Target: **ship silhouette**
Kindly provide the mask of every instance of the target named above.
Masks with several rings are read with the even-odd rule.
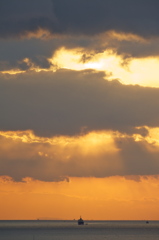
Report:
[[[80,218],[78,220],[78,225],[84,225],[84,221],[81,217],[80,215]]]

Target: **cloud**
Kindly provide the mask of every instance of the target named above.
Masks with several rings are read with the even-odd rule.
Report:
[[[20,36],[25,35],[30,32],[37,32],[40,28],[48,31],[52,34],[78,34],[92,35],[101,33],[112,30],[136,34],[147,37],[152,36],[158,36],[158,22],[159,18],[157,8],[158,10],[159,4],[157,0],[151,0],[140,1],[134,0],[131,4],[127,1],[123,0],[110,0],[106,1],[100,0],[89,0],[85,1],[83,0],[77,1],[71,0],[67,1],[63,0],[33,0],[35,1],[28,0],[27,2],[15,0],[14,2],[7,0],[1,0],[1,8],[0,27],[1,37]]]
[[[122,160],[123,165],[125,170],[124,175],[130,175],[128,176],[134,175],[138,175],[136,176],[143,175],[157,175],[159,171],[155,168],[158,168],[159,163],[158,158],[159,151],[158,147],[154,147],[153,144],[149,144],[148,142],[144,140],[140,141],[136,141],[131,137],[125,137],[123,138],[117,138],[115,139],[116,145],[120,150],[120,157]]]
[[[66,49],[74,49],[78,52],[80,47],[82,53],[85,52],[89,52],[93,49],[99,45],[99,40],[95,40],[95,42],[90,48],[90,42],[89,38],[85,37],[78,38],[69,36],[70,37],[61,38],[57,37],[51,38],[40,38],[18,39],[14,39],[8,40],[4,39],[0,39],[0,46],[1,44],[0,53],[0,71],[18,70],[22,70],[22,71],[36,68],[43,69],[48,69],[53,67],[53,64],[48,60],[53,57],[57,50],[65,46]],[[28,60],[26,63],[26,59]]]
[[[53,0],[54,8],[55,13],[61,27],[65,32],[90,34],[96,34],[111,30],[122,32],[129,32],[145,36],[158,35],[158,14],[156,9],[158,8],[159,4],[156,0],[152,1],[148,0],[144,1],[138,1],[136,0],[130,3],[124,0],[118,1],[119,0],[103,1],[92,0],[86,1],[77,1],[69,0],[71,1],[57,0]]]
[[[159,54],[158,46],[159,42],[159,39],[157,38],[153,38],[155,39],[150,39],[146,41],[141,41],[133,39],[127,39],[119,41],[116,39],[115,38],[112,42],[108,43],[108,46],[113,49],[114,47],[114,49],[118,55],[122,55],[125,58],[145,58],[150,56],[157,57]]]
[[[89,59],[93,54],[110,49],[126,58],[137,57],[158,56],[158,34],[159,36],[158,25],[159,17],[157,11],[159,4],[156,0],[145,0],[144,2],[135,0],[130,3],[124,0],[111,0],[106,1],[100,0],[75,1],[71,0],[67,1],[63,0],[34,0],[22,1],[16,0],[12,1],[6,0],[2,0],[0,12],[0,71],[15,70],[24,70],[36,68],[48,69],[52,66],[48,59],[53,55],[55,51],[61,47],[72,48],[80,48],[86,57],[85,60]],[[25,59],[29,59],[29,64],[26,64]]]
[[[126,178],[131,179],[135,181],[140,180],[140,176],[157,175],[159,174],[159,148],[155,147],[144,140],[136,141],[133,137],[123,136],[117,136],[113,133],[91,133],[75,138],[66,138],[62,137],[49,139],[45,138],[40,138],[38,139],[32,135],[32,141],[26,141],[27,138],[31,140],[27,132],[23,132],[18,139],[18,133],[14,133],[14,137],[12,138],[6,135],[0,137],[0,176],[10,176],[16,181],[21,181],[27,177],[43,181],[51,182],[62,181],[69,181],[69,177],[90,177],[103,178],[113,176],[126,176]],[[23,138],[25,135],[25,142]]]
[[[25,71],[35,69],[44,69],[49,70],[57,67],[55,61],[50,61],[56,54],[59,49],[71,50],[73,49],[75,55],[81,55],[81,59],[80,63],[86,63],[97,57],[101,53],[106,52],[111,55],[120,55],[121,59],[121,62],[127,63],[134,58],[141,58],[159,55],[158,46],[158,39],[153,39],[146,41],[137,37],[133,36],[119,34],[113,33],[96,36],[90,38],[87,36],[79,36],[81,37],[70,36],[62,38],[57,37],[45,39],[38,38],[6,40],[2,39],[0,41],[1,48],[0,49],[0,71],[7,71],[11,70],[16,71]]]
[[[0,50],[0,71],[15,70],[27,70],[33,68],[47,69],[53,66],[51,64],[48,59],[51,58],[55,51],[63,44],[58,38],[52,39],[38,39],[32,38],[30,39],[18,39],[7,40],[9,41],[2,39],[0,41],[0,45],[2,46]],[[26,59],[28,59],[28,62],[26,62]]]
[[[104,79],[104,73],[91,70],[78,71],[64,70],[60,70],[56,72],[31,72],[10,76],[1,74],[0,79],[0,106],[1,112],[0,129],[5,131],[12,130],[26,130],[31,129],[38,135],[43,136],[66,135],[79,135],[84,128],[85,131],[112,130],[130,133],[137,132],[135,128],[144,126],[155,127],[159,126],[158,122],[159,116],[158,107],[159,89],[155,88],[127,85],[123,85],[116,80],[112,81],[108,81]]]
[[[36,33],[41,29],[45,30],[49,30],[50,27],[53,28],[55,19],[54,16],[52,6],[52,2],[49,0],[44,1],[42,0],[35,0],[21,1],[17,0],[13,1],[7,0],[1,0],[0,29],[0,36],[3,38],[28,36],[29,33]]]

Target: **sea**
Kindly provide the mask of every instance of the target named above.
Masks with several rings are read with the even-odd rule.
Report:
[[[57,221],[53,220],[19,220],[15,221],[11,220],[0,220],[0,240],[159,240],[159,221],[105,221],[85,221],[83,225],[78,225],[76,220],[71,221],[65,220],[61,220]]]

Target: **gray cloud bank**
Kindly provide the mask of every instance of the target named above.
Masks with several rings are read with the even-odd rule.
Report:
[[[0,107],[1,111],[0,120],[0,130],[32,130],[38,135],[43,136],[68,135],[77,135],[81,133],[82,129],[86,131],[99,130],[117,130],[123,132],[131,133],[136,132],[135,128],[144,126],[159,127],[159,110],[158,106],[159,98],[159,89],[155,88],[127,85],[123,85],[116,80],[112,81],[108,81],[104,79],[104,73],[91,70],[78,71],[64,70],[65,69],[54,72],[31,72],[15,75],[0,75]]]
[[[67,1],[63,0],[53,0],[54,11],[59,22],[60,27],[64,32],[79,33],[90,34],[94,34],[112,30],[118,31],[129,32],[140,35],[145,36],[158,35],[158,24],[159,18],[157,10],[159,6],[159,2],[155,0],[143,0],[139,1],[135,0],[134,1],[120,0],[109,0],[105,1],[101,0],[84,0],[78,1],[71,0]]]
[[[10,40],[0,39],[0,71],[19,70],[26,71],[30,69],[37,68],[43,69],[56,68],[56,62],[52,63],[48,60],[53,57],[57,50],[63,47],[70,50],[71,49],[77,50],[79,55],[79,49],[80,47],[81,61],[86,62],[88,61],[97,54],[109,50],[113,51],[122,57],[121,61],[126,58],[137,58],[153,56],[159,56],[159,47],[158,49],[159,42],[158,38],[143,42],[136,39],[132,39],[120,40],[116,39],[111,36],[106,35],[102,36],[90,37],[82,36],[78,37],[70,36],[63,38],[56,37],[47,39],[36,38],[26,39],[14,39]],[[28,62],[25,60],[28,59]]]
[[[96,34],[111,30],[135,33],[146,37],[153,36],[158,36],[159,32],[158,24],[159,20],[158,10],[159,6],[159,2],[156,0],[142,0],[140,1],[136,0],[132,1],[122,0],[109,0],[105,1],[101,0],[67,0],[34,0],[22,1],[16,0],[12,1],[8,0],[1,0],[0,7],[0,36],[2,37],[19,36],[26,35],[27,32],[35,32],[41,29],[47,30],[53,34],[84,34],[89,35]]]
[[[34,33],[38,31],[40,29],[49,30],[49,28],[54,28],[54,18],[52,6],[52,2],[49,0],[34,0],[22,1],[16,0],[12,1],[8,0],[1,0],[0,5],[0,36],[5,38],[12,37],[19,37],[27,35],[29,33]]]
[[[121,137],[115,138],[116,147],[117,147],[119,151],[110,152],[106,142],[102,146],[99,150],[98,154],[94,154],[94,146],[89,148],[87,154],[83,152],[81,147],[74,143],[68,143],[62,146],[54,143],[53,145],[48,143],[25,143],[18,140],[7,139],[1,136],[0,139],[0,176],[10,176],[16,181],[21,181],[24,177],[29,177],[43,181],[69,181],[69,177],[92,177],[101,178],[113,176],[125,176],[128,178],[139,181],[140,177],[138,176],[159,175],[159,148],[152,145],[143,140],[137,142],[131,137],[119,138]]]
[[[48,60],[48,58],[51,58],[55,49],[59,47],[59,44],[57,44],[57,40],[51,41],[44,41],[40,39],[37,39],[33,38],[35,39],[11,40],[1,40],[0,43],[1,48],[0,49],[0,71],[15,70],[19,70],[26,71],[34,67],[38,68],[47,69],[51,67],[51,63]],[[24,61],[28,58],[28,62]]]
[[[0,131],[33,130],[36,135],[49,137],[57,135],[68,135],[72,136],[91,131],[109,130],[127,133],[130,137],[115,139],[116,146],[119,150],[119,155],[110,154],[106,149],[98,155],[82,155],[80,148],[71,146],[59,150],[57,146],[46,144],[30,143],[21,143],[17,141],[12,141],[0,136],[0,175],[8,175],[19,181],[25,177],[31,177],[44,181],[54,181],[67,180],[67,176],[78,177],[105,177],[117,175],[152,175],[159,174],[158,168],[159,149],[144,141],[136,142],[130,135],[137,132],[143,136],[149,134],[143,126],[159,127],[159,89],[155,88],[127,85],[123,85],[116,80],[110,82],[104,79],[104,73],[90,70],[80,71],[63,70],[55,72],[43,72],[37,73],[29,71],[25,73],[14,75],[0,74]],[[0,71],[13,69],[30,70],[32,64],[36,67],[49,69],[51,64],[48,60],[59,47],[73,48],[82,47],[84,55],[83,61],[92,56],[90,51],[100,52],[110,48],[115,50],[119,54],[123,54],[134,57],[143,57],[159,54],[158,45],[158,38],[150,38],[159,36],[159,16],[158,12],[159,6],[159,0],[97,0],[29,0],[25,1],[15,0],[0,0]],[[136,38],[122,40],[109,37],[101,34],[111,30],[119,32],[132,33],[146,38],[151,41],[143,42]],[[45,35],[35,38],[29,38],[30,34],[35,34],[44,29]],[[41,150],[47,155],[38,155]],[[29,64],[23,60],[29,58]],[[48,39],[46,33],[50,34]],[[69,159],[64,158],[69,155]]]
[[[80,48],[84,55],[89,57],[84,60],[90,59],[96,53],[111,49],[116,53],[126,58],[136,57],[159,56],[159,51],[158,47],[159,43],[158,37],[159,33],[159,14],[158,16],[159,2],[156,0],[136,0],[132,1],[120,0],[109,0],[105,1],[101,0],[50,0],[31,0],[25,1],[13,0],[1,0],[0,5],[0,71],[17,70],[25,71],[30,69],[37,68],[48,69],[54,65],[47,59],[52,57],[56,50],[63,46],[68,49],[75,48]],[[110,31],[115,31],[119,33],[133,33],[146,38],[145,42],[136,38],[128,38],[122,39],[105,34]],[[41,35],[37,35],[40,30],[45,32]],[[28,63],[24,60],[28,58]]]

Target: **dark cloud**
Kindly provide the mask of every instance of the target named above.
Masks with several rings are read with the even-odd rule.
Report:
[[[159,38],[150,39],[145,41],[142,39],[137,38],[124,35],[120,40],[120,35],[116,36],[109,34],[103,34],[103,35],[91,37],[85,36],[69,36],[62,38],[57,37],[45,39],[41,39],[39,38],[6,40],[2,39],[0,41],[0,71],[15,70],[25,70],[32,69],[32,67],[40,68],[44,69],[48,69],[53,66],[49,59],[53,57],[57,50],[63,47],[69,50],[73,49],[82,55],[80,60],[83,64],[89,61],[94,58],[96,54],[106,51],[116,54],[121,55],[121,62],[128,64],[133,58],[144,58],[152,56],[159,57],[159,47],[158,49],[159,42]],[[25,61],[26,57],[29,61],[27,64]]]
[[[141,175],[157,175],[159,167],[158,159],[159,155],[159,149],[144,141],[136,141],[132,138],[132,134],[140,134],[143,138],[149,134],[144,126],[159,127],[159,111],[158,107],[159,95],[159,88],[155,88],[127,85],[123,85],[116,80],[110,81],[104,79],[104,73],[91,70],[80,71],[62,70],[55,72],[42,72],[38,73],[28,70],[34,67],[48,69],[52,66],[48,59],[61,47],[65,47],[69,49],[81,47],[81,62],[88,62],[96,53],[111,49],[126,58],[131,57],[137,57],[158,56],[159,14],[159,0],[144,0],[138,1],[120,0],[67,0],[29,0],[25,1],[15,0],[0,0],[0,71],[14,69],[27,70],[26,73],[16,75],[0,74],[0,131],[32,130],[36,135],[49,137],[57,135],[81,135],[91,131],[110,130],[125,133],[130,136],[115,138],[115,143],[118,151],[113,153],[108,152],[106,143],[99,154],[91,154],[91,148],[89,154],[83,154],[79,146],[66,146],[61,148],[55,144],[43,143],[26,143],[15,140],[0,138],[0,175],[8,175],[19,181],[26,177],[30,177],[44,181],[55,181],[68,180],[68,177],[105,177],[118,175],[123,176],[130,176],[134,179]],[[121,33],[126,33],[123,38],[118,36],[114,37],[109,31]],[[125,36],[129,33],[136,34],[131,36]],[[134,35],[138,35],[146,39],[140,38]]]
[[[120,55],[124,61],[124,63],[128,62],[133,58],[137,58],[153,56],[159,56],[159,47],[158,49],[159,39],[152,39],[149,41],[143,41],[138,39],[132,38],[125,39],[119,40],[110,35],[104,35],[102,36],[97,36],[93,38],[85,37],[75,37],[71,36],[63,38],[58,37],[51,39],[36,39],[36,38],[16,40],[0,40],[0,71],[15,70],[25,70],[32,69],[33,67],[45,69],[48,69],[54,65],[47,59],[51,59],[59,48],[63,47],[69,50],[71,49],[78,50],[76,51],[82,55],[80,60],[83,64],[89,61],[97,54],[105,51],[106,50],[110,50],[116,54]],[[25,60],[28,59],[28,62]]]
[[[11,139],[7,139],[4,137],[0,137],[1,146],[0,149],[0,175],[5,175],[10,176],[16,181],[20,181],[26,177],[30,177],[44,181],[61,181],[67,179],[67,177],[61,175],[60,169],[58,169],[59,165],[60,165],[60,161],[58,155],[55,159],[55,155],[54,151],[58,148],[52,146],[51,154],[47,158],[45,155],[41,156],[39,155],[39,151],[50,152],[51,145],[44,143],[25,143],[18,140],[14,141]],[[7,152],[6,147],[3,146],[7,146]]]
[[[48,59],[50,59],[59,48],[64,47],[67,49],[75,49],[80,47],[82,52],[87,52],[87,54],[99,45],[99,41],[94,43],[90,46],[91,43],[88,37],[79,37],[81,38],[73,37],[67,37],[63,38],[55,37],[53,38],[43,39],[39,38],[21,39],[6,39],[8,40],[0,39],[0,71],[15,70],[15,69],[24,70],[30,69],[33,66],[47,69],[51,67],[51,64]],[[24,62],[28,58],[29,63]],[[102,50],[105,48],[103,46]],[[88,61],[88,56],[87,59]]]
[[[120,150],[120,158],[122,159],[122,163],[124,167],[122,171],[123,171],[123,175],[157,175],[158,173],[158,169],[159,163],[158,159],[159,151],[158,147],[153,146],[153,144],[149,144],[145,141],[134,141],[134,139],[130,137],[127,137],[123,138],[117,138],[116,141],[116,145]]]
[[[58,142],[53,144],[42,142],[24,142],[15,139],[7,138],[0,136],[0,176],[10,176],[16,181],[22,181],[22,178],[29,177],[43,181],[68,181],[69,177],[92,177],[101,178],[113,176],[126,176],[126,178],[136,181],[140,181],[140,176],[157,175],[159,174],[159,148],[154,146],[143,140],[137,142],[131,137],[121,137],[115,138],[115,141],[118,151],[109,151],[109,145],[104,141],[101,146],[95,147],[99,152],[94,154],[94,147],[89,148],[87,152],[83,151],[83,147],[77,143],[70,139],[70,142],[61,146]]]
[[[159,16],[157,10],[159,6],[159,2],[155,0],[134,1],[116,0],[109,0],[105,1],[101,0],[83,0],[77,1],[71,0],[67,1],[63,0],[34,0],[22,1],[16,0],[12,1],[8,0],[1,0],[0,5],[0,71],[5,71],[14,69],[19,70],[27,70],[33,67],[49,69],[51,65],[48,59],[54,54],[56,50],[63,46],[69,49],[74,48],[80,48],[83,53],[82,61],[89,61],[94,53],[102,52],[108,49],[114,50],[117,54],[122,55],[125,59],[133,57],[159,56],[158,45],[158,38],[150,38],[153,36],[158,37],[159,30],[158,29]],[[120,38],[111,36],[111,34],[105,34],[111,31],[116,31],[120,34],[121,32],[137,34],[148,39],[145,42],[138,38],[134,38],[126,37],[122,39]],[[29,64],[23,60],[29,58]],[[41,30],[41,34],[37,33]]]
[[[158,35],[158,24],[159,18],[157,10],[159,6],[159,2],[156,0],[143,0],[139,1],[135,0],[134,1],[120,0],[109,0],[105,1],[101,0],[76,1],[72,0],[67,1],[63,0],[52,0],[54,7],[54,11],[59,22],[61,29],[65,32],[91,34],[96,34],[107,31],[112,30],[125,32],[129,32],[147,37],[148,36]]]
[[[136,0],[132,1],[122,0],[109,0],[105,1],[101,0],[71,0],[67,1],[63,0],[34,0],[22,1],[16,0],[12,1],[8,0],[1,0],[0,7],[0,37],[20,36],[25,35],[29,32],[35,32],[41,29],[47,30],[53,34],[80,34],[93,35],[111,30],[129,32],[147,37],[151,36],[155,36],[159,34],[158,24],[159,18],[158,14],[159,2],[156,0],[142,0],[140,1]]]
[[[159,43],[159,39],[157,38],[147,41],[143,42],[145,41],[131,40],[125,40],[119,41],[115,40],[111,41],[106,45],[108,46],[103,46],[103,50],[109,47],[115,50],[118,55],[122,55],[125,58],[130,58],[130,60],[133,58],[144,58],[152,56],[154,57],[158,57],[159,55],[159,49],[158,47]]]
[[[22,70],[27,70],[31,68],[33,66],[45,69],[51,68],[51,64],[48,60],[48,58],[51,58],[55,51],[59,46],[58,40],[57,39],[53,40],[49,40],[45,39],[46,40],[38,39],[23,39],[21,40],[1,40],[0,43],[1,46],[0,51],[0,71],[5,71],[13,69],[13,70],[17,69]],[[26,62],[26,59],[28,59],[28,62]]]
[[[52,2],[49,0],[34,0],[22,1],[16,0],[12,1],[8,0],[1,0],[0,5],[0,35],[2,38],[15,37],[20,37],[28,35],[28,33],[35,33],[39,31],[40,29],[47,30],[52,29],[56,29],[54,22],[55,22],[55,18],[53,13]]]
[[[138,130],[132,130],[136,127],[148,126],[155,127],[159,127],[159,112],[158,108],[159,94],[159,89],[155,88],[126,85],[123,85],[116,80],[110,81],[103,79],[104,73],[91,70],[77,71],[65,70],[61,70],[56,72],[39,72],[41,73],[30,72],[13,76],[6,75],[7,81],[2,74],[0,80],[0,107],[1,111],[0,122],[0,130],[24,130],[31,129],[37,134],[42,136],[65,135],[74,135],[79,134],[84,127],[86,131],[97,130],[117,130],[123,132],[132,133]],[[141,129],[142,135],[145,134]]]

